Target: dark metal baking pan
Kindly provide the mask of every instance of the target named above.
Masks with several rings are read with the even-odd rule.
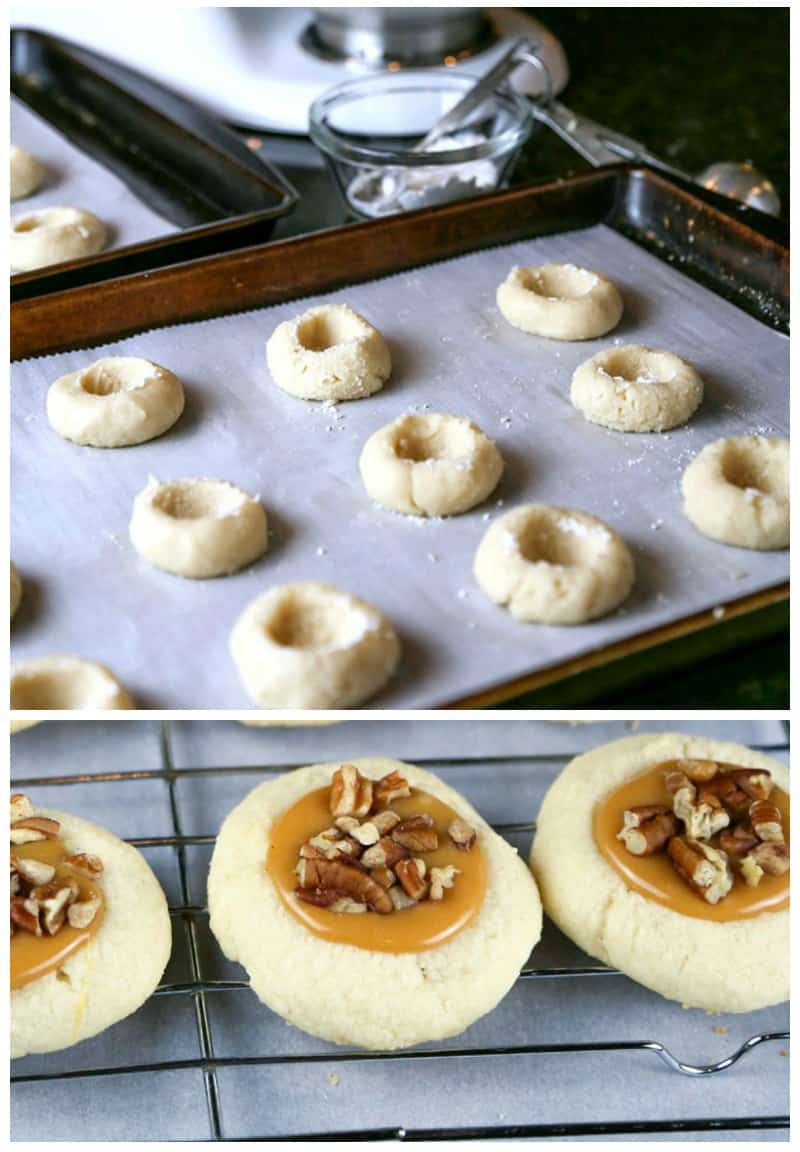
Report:
[[[11,34],[11,91],[15,96],[81,150],[117,175],[140,200],[175,225],[176,231],[150,241],[108,251],[94,257],[13,276],[12,301],[98,282],[266,241],[277,218],[291,211],[298,194],[278,171],[253,154],[243,140],[200,107],[134,71],[96,53],[37,31],[16,28]]]
[[[196,261],[143,276],[128,276],[99,288],[85,287],[15,304],[11,308],[11,346],[14,359],[100,344],[147,329],[208,318],[312,295],[520,239],[606,223],[769,326],[787,333],[789,300],[788,248],[778,223],[772,221],[761,230],[762,213],[730,208],[730,202],[641,166],[619,165],[564,179],[500,193]],[[686,616],[520,678],[502,683],[481,694],[445,702],[447,707],[481,707],[547,687],[556,706],[555,692],[570,695],[571,705],[583,702],[573,688],[588,675],[629,684],[646,677],[654,661],[674,670],[697,660],[701,637],[704,655],[728,651],[787,628],[789,584],[783,582],[727,602],[723,621],[710,610]]]

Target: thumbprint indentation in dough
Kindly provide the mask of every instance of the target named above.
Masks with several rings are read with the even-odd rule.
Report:
[[[248,500],[246,494],[234,486],[215,481],[196,480],[191,482],[181,482],[160,485],[152,497],[152,505],[174,520],[196,520],[208,517],[222,518],[236,514]]]
[[[611,377],[615,382],[637,384],[652,384],[660,382],[667,383],[673,379],[676,373],[676,367],[672,357],[656,351],[631,346],[610,350],[605,353],[604,362],[598,370],[601,374]]]
[[[525,523],[518,534],[508,534],[509,548],[517,548],[524,559],[531,563],[545,562],[549,564],[570,567],[577,567],[590,563],[607,548],[611,540],[610,532],[600,522],[590,525],[567,514],[554,519],[548,509],[539,516],[533,516]]]
[[[720,462],[724,479],[734,486],[747,492],[785,497],[786,483],[786,476],[782,458],[772,454],[761,454],[754,448],[749,451],[743,450],[741,442],[731,439],[724,443]]]
[[[520,269],[519,282],[523,288],[551,301],[578,299],[589,294],[599,281],[596,273],[571,265],[550,265],[537,268],[528,268]]]
[[[447,460],[454,463],[461,461],[468,463],[473,453],[474,437],[470,424],[465,421],[444,421],[433,425],[430,420],[408,415],[397,430],[394,440],[395,451],[399,458],[416,462],[424,462],[428,460]]]
[[[351,645],[364,634],[370,624],[359,610],[354,610],[340,595],[327,595],[317,592],[315,601],[294,590],[288,591],[265,626],[265,631],[271,640],[282,647],[307,650],[344,648]]]
[[[79,385],[82,391],[90,395],[102,397],[123,392],[136,391],[162,375],[161,369],[145,360],[133,357],[125,358],[104,358],[91,365],[80,373]]]
[[[297,339],[304,348],[313,352],[321,352],[361,336],[363,332],[363,327],[358,316],[348,310],[331,308],[313,312],[304,316],[297,325]]]

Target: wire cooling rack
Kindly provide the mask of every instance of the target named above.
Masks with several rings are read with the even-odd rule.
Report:
[[[143,1124],[139,1083],[155,1084],[169,1074],[192,1073],[189,1101],[185,1084],[176,1097],[176,1112],[187,1106],[194,1116],[192,1134],[212,1139],[419,1140],[707,1134],[773,1139],[788,1131],[789,1117],[780,1105],[788,1101],[788,1015],[782,1007],[716,1024],[699,1014],[686,1014],[579,952],[550,926],[509,996],[511,1014],[502,1006],[462,1038],[405,1052],[364,1052],[325,1045],[284,1026],[256,1001],[239,969],[222,961],[209,934],[206,907],[191,898],[202,881],[216,831],[189,832],[203,807],[236,779],[238,799],[262,777],[307,763],[176,766],[173,748],[175,722],[158,725],[158,764],[140,769],[23,776],[12,781],[13,789],[30,792],[39,803],[86,812],[86,786],[118,814],[147,804],[121,792],[141,784],[163,788],[169,826],[159,835],[126,837],[149,857],[166,853],[175,869],[159,865],[170,900],[175,957],[147,1008],[103,1035],[127,1033],[109,1045],[102,1037],[65,1052],[15,1062],[12,1075],[12,1118],[16,1098],[23,1094],[13,1139],[40,1139],[52,1133],[36,1132],[47,1090],[72,1091],[66,1099],[91,1099],[129,1119],[128,1137],[186,1138],[186,1130],[160,1109],[155,1129]],[[479,772],[508,789],[504,810],[524,810],[512,791],[522,775],[534,773],[540,795],[569,756],[512,753],[506,756],[413,759],[460,787],[459,774]],[[151,1041],[166,1006],[189,1005],[190,1026],[183,1012],[183,1045],[164,1053]],[[526,855],[535,823],[498,820],[492,825]],[[456,1085],[467,1080],[469,1093],[483,1092],[483,1105],[465,1118]],[[346,1092],[338,1104],[338,1086],[349,1079],[355,1094],[371,1091],[370,1108],[354,1107]],[[788,725],[779,726],[780,740],[752,745],[784,758],[788,753]],[[93,1120],[80,1112],[77,1129],[60,1138],[92,1138]],[[576,1031],[561,1029],[571,1003],[583,1021]],[[660,1020],[670,1039],[657,1039],[646,1027]],[[533,1023],[544,1017],[555,1034],[543,1036]],[[748,1101],[773,1104],[772,1110],[741,1108]],[[297,1107],[287,1107],[284,1096],[297,1090]],[[217,1008],[238,1001],[230,1019]],[[694,1046],[705,1054],[696,1061],[684,1057]],[[708,1086],[730,1080],[722,1095]],[[197,1117],[201,1107],[207,1115],[207,1132]],[[201,805],[191,799],[204,790],[208,795]],[[80,806],[68,793],[82,789]],[[737,1082],[739,1062],[748,1072]],[[233,804],[220,809],[218,824]],[[702,1082],[700,1095],[687,1087]],[[249,1043],[241,1045],[243,1023]],[[238,1086],[230,1075],[246,1077]]]

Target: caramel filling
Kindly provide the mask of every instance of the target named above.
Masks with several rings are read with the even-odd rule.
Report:
[[[18,989],[61,966],[69,957],[90,940],[101,924],[104,910],[102,889],[60,861],[70,854],[61,839],[53,838],[12,847],[14,854],[22,858],[30,858],[56,867],[55,880],[69,878],[77,881],[80,889],[79,900],[83,902],[99,896],[101,904],[91,923],[86,928],[76,928],[65,922],[55,935],[36,936],[24,930],[17,930],[10,940],[10,982],[12,990]]]
[[[617,837],[622,825],[625,810],[641,805],[661,804],[671,809],[673,798],[665,786],[664,777],[668,764],[661,764],[629,781],[599,801],[594,814],[594,836],[600,852],[623,880],[628,888],[683,915],[700,919],[724,922],[756,917],[765,911],[775,911],[787,907],[789,902],[789,875],[777,876],[764,875],[756,888],[748,886],[741,877],[736,859],[729,859],[736,880],[729,894],[716,905],[711,905],[698,896],[677,874],[666,851],[650,856],[634,856]],[[789,838],[789,796],[776,786],[768,799],[781,810],[787,845]],[[717,846],[719,837],[715,834],[708,843]]]
[[[412,907],[382,915],[371,912],[348,914],[306,903],[296,897],[297,879],[295,871],[301,846],[332,823],[329,805],[330,787],[324,787],[307,794],[279,817],[271,830],[266,867],[284,905],[291,915],[317,936],[334,943],[348,944],[370,950],[394,953],[417,952],[437,947],[454,937],[472,923],[480,911],[486,888],[486,862],[478,840],[469,851],[458,850],[449,838],[446,831],[458,814],[445,804],[425,792],[413,790],[411,796],[392,801],[390,809],[403,819],[429,813],[439,834],[439,848],[423,854],[429,868],[451,865],[460,870],[453,887],[446,890],[441,901],[422,900]]]

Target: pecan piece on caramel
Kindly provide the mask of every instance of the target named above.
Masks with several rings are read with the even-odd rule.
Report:
[[[393,830],[400,822],[400,818],[395,812],[390,809],[385,810],[377,813],[371,817],[370,821],[378,830],[381,836],[385,836]]]
[[[362,776],[355,765],[344,764],[335,770],[332,777],[329,798],[329,805],[331,813],[334,817],[349,816],[363,817],[368,815],[372,807],[373,799],[373,781]]]
[[[760,842],[748,820],[738,823],[722,832],[719,838],[719,847],[730,856],[742,857]]]
[[[428,890],[428,882],[425,878],[427,870],[427,866],[423,860],[416,858],[400,860],[395,869],[399,882],[407,896],[416,902],[424,898]]]
[[[84,853],[78,853],[65,857],[63,864],[67,866],[73,871],[86,878],[91,879],[96,879],[103,873],[103,864],[101,858],[95,855]]]
[[[79,887],[77,881],[57,879],[31,889],[30,897],[39,905],[43,927],[49,935],[55,935],[63,925],[67,917],[67,911],[68,905],[74,902],[79,894]]]
[[[26,931],[35,936],[42,936],[42,930],[39,918],[39,906],[35,900],[23,897],[12,897],[10,901],[10,917],[12,926]]]
[[[438,836],[433,819],[429,814],[420,814],[401,821],[391,832],[391,839],[413,853],[422,853],[436,850],[438,846]]]
[[[394,910],[398,912],[414,906],[417,902],[407,895],[399,884],[390,888],[388,893]]]
[[[770,772],[766,770],[749,768],[733,768],[730,772],[738,787],[752,799],[768,799],[772,792],[773,784]]]
[[[454,884],[456,875],[458,875],[460,870],[451,865],[441,867],[433,867],[430,871],[430,878],[429,899],[433,901],[439,901],[443,899],[445,889],[452,888]]]
[[[11,823],[10,836],[10,843],[15,844],[22,844],[35,842],[58,836],[60,825],[58,821],[46,817],[34,815],[15,820]]]
[[[785,839],[784,835],[782,814],[779,808],[769,800],[757,800],[752,802],[749,808],[749,814],[754,832],[762,842],[766,842],[782,844]]]
[[[33,816],[34,812],[33,804],[27,796],[23,794],[12,794],[10,797],[10,823],[12,824],[18,820]]]
[[[388,808],[395,800],[407,797],[411,795],[410,783],[396,770],[394,770],[375,783],[374,791],[375,805],[378,809]]]
[[[383,867],[394,868],[398,861],[410,855],[409,850],[389,837],[382,837],[378,843],[368,848],[361,856],[361,862],[366,868],[370,869]]]
[[[703,899],[711,905],[715,905],[729,893],[733,884],[733,878],[726,854],[708,844],[684,836],[674,836],[668,843],[668,853],[677,874]]]
[[[370,874],[374,880],[384,888],[388,889],[395,885],[397,881],[395,874],[390,868],[384,867],[376,867],[371,870]]]
[[[665,773],[665,784],[673,799],[672,807],[675,815],[684,823],[687,837],[691,840],[706,840],[730,824],[730,816],[716,795],[707,789],[702,800],[698,796],[697,786],[680,770],[670,770]]]
[[[93,894],[89,899],[82,901],[77,901],[68,905],[67,910],[67,919],[70,926],[80,929],[86,928],[93,922],[101,904],[100,898]]]
[[[730,774],[726,773],[707,783],[700,786],[698,790],[698,804],[707,804],[714,808],[720,804],[733,818],[741,818],[747,815],[751,801],[747,794],[738,787],[734,779]]]
[[[623,826],[616,838],[622,842],[630,853],[637,856],[649,856],[661,851],[672,836],[678,833],[678,820],[674,813],[664,805],[635,805],[623,813]]]
[[[720,770],[720,765],[715,761],[711,760],[691,759],[683,758],[674,762],[674,770],[681,771],[692,783],[705,783],[717,776]]]
[[[462,851],[470,851],[477,839],[477,830],[461,818],[455,818],[448,827],[448,835],[456,848]]]
[[[52,880],[55,874],[55,867],[44,862],[29,858],[22,857],[12,854],[11,859],[12,872],[17,874],[22,881],[31,886],[47,884]]]
[[[386,890],[374,881],[367,872],[342,861],[310,860],[302,860],[298,866],[297,875],[302,889],[334,889],[344,897],[368,905],[372,910],[381,914],[391,913],[393,906]]]
[[[785,843],[763,842],[756,845],[741,862],[741,870],[746,883],[751,887],[757,887],[765,873],[774,876],[781,876],[786,874],[790,867],[789,850]]]

